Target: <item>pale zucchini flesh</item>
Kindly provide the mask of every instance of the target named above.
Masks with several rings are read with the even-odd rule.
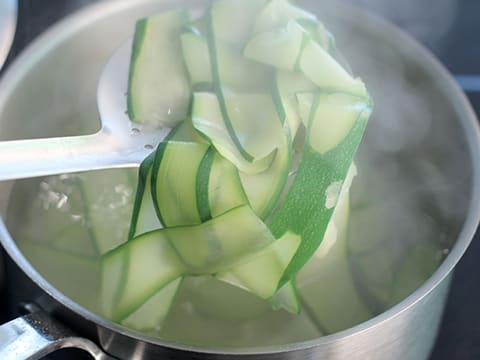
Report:
[[[182,142],[207,143],[207,142],[193,126],[191,117],[188,117],[183,121],[178,124],[169,134],[165,140],[165,142],[169,141]]]
[[[203,85],[211,85],[212,81],[210,58],[207,40],[205,36],[193,30],[181,34],[181,40],[183,55],[190,79],[193,88]]]
[[[301,241],[300,237],[290,233],[287,233],[281,238],[275,241],[265,249],[257,254],[250,260],[228,269],[228,271],[219,273],[215,276],[222,280],[251,292],[264,299],[268,299],[273,296],[277,291],[280,280],[286,267],[295,253]]]
[[[244,205],[248,205],[249,203],[243,187],[241,181],[237,168],[231,163],[218,153],[216,153],[214,157],[209,178],[208,187],[207,192],[210,211],[212,217],[216,217],[234,208]]]
[[[294,21],[289,21],[286,27],[276,28],[267,32],[262,32],[250,40],[247,44],[244,50],[244,55],[248,58],[274,67],[280,69],[292,71],[296,69],[299,56],[301,56],[302,50],[305,40],[308,35],[302,27]]]
[[[234,265],[240,261],[270,244],[275,240],[266,226],[253,212],[248,206],[242,206],[231,210],[213,219],[195,227],[181,227],[168,229],[169,237],[173,238],[172,244],[182,260],[186,265],[188,273],[195,275],[216,273]]]
[[[260,94],[256,95],[251,94],[233,95],[226,98],[224,102],[226,109],[231,111],[232,117],[228,123],[222,114],[220,101],[215,94],[207,93],[194,93],[192,109],[192,119],[194,127],[210,141],[220,154],[233,163],[240,171],[250,174],[258,173],[267,169],[273,161],[276,149],[280,146],[284,133],[280,122],[278,118],[272,101],[265,95]],[[251,160],[247,160],[239,150],[239,146],[250,153]],[[253,110],[261,107],[263,111],[263,116],[252,115]],[[233,131],[236,135],[237,142],[229,135]],[[252,132],[255,136],[244,137]]]
[[[354,78],[319,44],[312,40],[307,42],[303,50],[299,64],[299,68],[307,77],[324,91],[333,92],[342,92],[367,99],[368,95],[365,85],[360,79]]]
[[[271,0],[266,5],[258,14],[256,18],[254,29],[255,34],[266,32],[276,28],[280,28],[286,25],[290,20],[307,20],[316,23],[318,22],[316,15],[292,4],[289,0]]]
[[[177,126],[140,171],[140,180],[129,240],[103,257],[104,308],[108,317],[143,331],[153,331],[161,325],[185,276],[211,275],[268,300],[274,308],[298,313],[300,306],[294,277],[321,244],[372,108],[365,85],[341,66],[335,58],[335,45],[332,36],[314,15],[295,6],[286,0],[217,0],[204,18],[188,23],[181,11],[163,14],[168,20],[151,17],[141,23],[135,41],[129,92],[129,113],[133,117],[150,112],[156,125]],[[287,182],[294,155],[294,138],[305,134],[303,152],[293,180]],[[160,86],[145,79],[160,79],[168,85],[175,76],[172,93],[160,100],[154,98]],[[168,108],[166,119],[156,119],[158,107],[167,102],[170,95],[178,101]],[[177,57],[174,65],[170,55],[157,64],[161,69],[152,70],[152,59],[167,51]],[[161,29],[175,38],[167,40]],[[150,44],[155,37],[159,42],[155,48]]]
[[[194,275],[217,273],[247,261],[255,253],[262,250],[275,241],[267,227],[251,210],[248,206],[241,206],[200,225],[168,228],[154,231],[141,235],[123,244],[104,256],[102,261],[103,285],[103,306],[106,316],[117,321],[123,320],[139,309],[142,305],[162,288],[175,279],[187,274]]]
[[[182,57],[181,45],[179,35],[182,28],[188,20],[188,12],[181,10],[176,10],[142,19],[138,21],[133,44],[127,101],[129,118],[133,121],[148,124],[159,127],[163,126],[172,127],[185,118],[188,111],[191,90],[186,71],[183,61],[179,61]]]
[[[202,160],[209,148],[209,144],[199,143],[168,142],[158,147],[153,167],[151,182],[152,194],[157,213],[164,227],[200,224],[202,222],[198,212],[196,192],[196,180],[198,171]]]
[[[267,0],[221,0],[214,3],[210,14],[215,37],[221,42],[241,49],[249,37],[255,25],[257,15],[263,7],[267,4]]]
[[[105,315],[116,321],[121,321],[133,313],[162,288],[169,283],[183,274],[185,269],[175,250],[171,245],[167,237],[157,231],[144,234],[125,243],[103,257],[102,262],[102,279],[103,285],[102,289],[103,309]]]
[[[166,285],[150,298],[139,308],[122,321],[121,324],[135,329],[144,333],[156,333],[160,330],[174,300],[178,290],[182,282],[182,278],[178,278]]]

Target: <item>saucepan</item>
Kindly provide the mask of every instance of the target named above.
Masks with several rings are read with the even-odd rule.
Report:
[[[17,16],[17,5],[16,1],[11,0],[3,2],[0,6],[0,70],[2,70],[5,61],[9,52],[13,39],[15,33]],[[2,263],[0,258],[0,288],[2,287],[3,283]]]
[[[372,360],[397,359],[426,360],[434,343],[454,269],[473,237],[480,217],[480,139],[476,118],[465,96],[448,73],[427,50],[389,23],[349,6],[311,0],[301,2],[332,29],[340,49],[351,64],[352,71],[362,77],[369,86],[376,108],[357,158],[358,175],[351,190],[352,202],[348,234],[349,276],[357,284],[365,281],[355,289],[371,310],[371,316],[347,323],[321,336],[276,343],[254,344],[247,346],[208,345],[182,340],[181,330],[176,339],[159,338],[132,331],[105,319],[75,301],[64,293],[20,250],[19,243],[22,232],[18,225],[23,213],[13,210],[26,200],[19,181],[0,182],[0,211],[3,221],[0,227],[0,241],[6,253],[7,291],[1,296],[6,297],[10,314],[23,315],[0,327],[0,353],[2,358],[38,358],[59,348],[72,347],[83,349],[97,359],[326,359]],[[136,0],[101,1],[77,13],[54,26],[36,40],[13,63],[0,81],[0,140],[10,140],[94,133],[99,126],[95,97],[97,82],[104,65],[114,50],[130,37],[136,20],[150,13],[181,6],[201,9],[208,5],[206,1]],[[41,237],[49,223],[37,221],[32,233]],[[319,298],[335,290],[335,280],[320,291]],[[276,325],[278,329],[293,329],[293,319]],[[392,285],[394,295],[385,295],[385,283]],[[349,296],[339,296],[337,303]]]

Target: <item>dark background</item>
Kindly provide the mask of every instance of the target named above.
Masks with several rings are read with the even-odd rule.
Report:
[[[432,51],[455,76],[463,75],[480,76],[480,0],[417,0],[413,1],[371,0],[344,0],[366,8],[389,19],[415,37]],[[431,360],[480,360],[480,237],[478,233],[472,244],[458,265],[439,336]],[[12,50],[8,58],[6,66],[37,36],[50,25],[77,9],[100,0],[20,0],[17,32]],[[480,114],[480,79],[467,94],[478,114]]]

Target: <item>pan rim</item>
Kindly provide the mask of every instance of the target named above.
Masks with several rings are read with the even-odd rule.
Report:
[[[352,11],[366,20],[366,24],[375,24],[376,30],[383,32],[394,39],[396,43],[402,43],[419,58],[419,62],[428,63],[439,84],[449,90],[453,105],[464,133],[472,163],[472,196],[466,219],[455,243],[449,254],[431,277],[410,295],[399,303],[382,313],[362,323],[342,331],[316,339],[283,345],[256,348],[240,349],[220,348],[216,349],[198,346],[184,345],[147,336],[128,330],[85,309],[65,296],[46,281],[25,258],[1,223],[0,230],[0,242],[10,256],[30,279],[53,298],[80,316],[102,327],[136,340],[171,349],[207,354],[238,355],[252,355],[273,354],[313,348],[340,340],[372,329],[408,310],[423,299],[439,285],[452,271],[468,247],[474,236],[480,219],[480,187],[474,184],[480,184],[480,131],[477,118],[466,96],[444,66],[421,44],[387,21],[357,8],[353,10],[347,5],[341,5],[344,14]],[[48,51],[53,45],[49,40],[52,36],[59,42],[73,32],[98,18],[110,7],[110,11],[114,12],[152,2],[151,0],[144,0],[133,2],[126,0],[118,0],[88,7],[66,18],[54,26],[33,42],[23,54],[10,66],[0,84],[4,89],[14,85],[15,80],[30,68],[28,64],[42,52]],[[0,105],[8,92],[0,92]],[[21,70],[13,76],[9,75]],[[44,46],[47,42],[51,46]],[[72,23],[77,25],[72,27]]]

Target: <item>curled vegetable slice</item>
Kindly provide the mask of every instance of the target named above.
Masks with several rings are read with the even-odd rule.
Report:
[[[316,251],[324,236],[328,224],[335,208],[346,177],[360,143],[372,109],[371,104],[357,97],[343,94],[329,94],[319,93],[312,96],[313,102],[310,107],[307,131],[302,160],[291,188],[282,206],[274,216],[268,225],[277,239],[289,231],[301,236],[302,242],[297,252],[288,266],[282,280],[281,285],[291,280]],[[329,150],[323,153],[318,151],[319,144],[315,141],[322,138],[322,126],[325,122],[334,128],[336,119],[341,117],[354,118],[353,125],[349,128],[342,123],[340,127],[343,132],[342,136],[337,136],[338,142],[333,145],[329,142]],[[326,114],[331,117],[325,119]]]

